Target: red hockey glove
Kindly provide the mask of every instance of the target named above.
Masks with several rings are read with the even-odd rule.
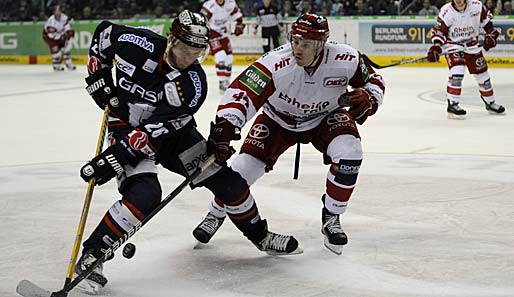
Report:
[[[244,31],[245,25],[246,24],[241,23],[237,23],[235,27],[234,35],[235,34],[237,36],[242,35]]]
[[[484,44],[484,49],[487,51],[492,48],[496,47],[497,43],[497,39],[499,36],[499,32],[494,28],[490,28],[492,29],[487,30],[485,35]]]
[[[440,55],[442,52],[442,47],[438,44],[433,44],[429,49],[427,55],[427,60],[430,62],[435,62],[439,61]]]
[[[352,118],[359,124],[361,125],[365,122],[367,118],[375,113],[378,108],[378,103],[375,98],[373,98],[368,90],[364,88],[358,88],[342,96],[349,97],[348,101],[350,106],[349,113]]]
[[[216,158],[216,162],[221,165],[225,165],[227,160],[235,153],[235,149],[230,145],[230,140],[240,140],[241,138],[240,132],[239,128],[235,126],[225,119],[217,117],[215,123],[211,121],[211,125],[210,134],[207,143],[207,151],[208,155],[214,154]]]

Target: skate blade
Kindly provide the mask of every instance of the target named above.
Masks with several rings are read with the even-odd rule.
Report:
[[[326,248],[337,255],[341,255],[343,251],[343,246],[345,245],[339,245],[331,244],[326,236],[324,239],[324,244]]]
[[[452,113],[448,113],[448,119],[461,120],[462,120],[466,119],[466,115],[457,115]]]
[[[265,251],[266,254],[273,256],[285,256],[301,254],[303,253],[303,250],[301,248],[297,247],[295,250],[289,253],[285,252],[281,252],[270,250]]]
[[[201,242],[197,240],[195,240],[195,242],[193,246],[193,249],[203,249],[207,247],[207,244]]]
[[[52,293],[43,289],[32,282],[28,280],[23,280],[17,285],[16,290],[16,292],[20,295],[26,297],[51,297]]]
[[[505,111],[501,113],[500,113],[493,111],[488,110],[488,113],[491,115],[495,115],[502,116],[506,115],[506,111]]]

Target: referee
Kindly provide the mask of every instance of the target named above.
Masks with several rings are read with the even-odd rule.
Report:
[[[263,42],[263,49],[265,53],[279,46],[280,28],[278,28],[284,26],[281,22],[282,18],[280,11],[275,4],[271,4],[272,0],[263,0],[262,5],[257,8],[256,15],[256,24],[254,28],[254,34],[258,33],[257,32],[257,28],[261,25],[261,35]],[[271,47],[271,42],[273,42],[273,47]]]

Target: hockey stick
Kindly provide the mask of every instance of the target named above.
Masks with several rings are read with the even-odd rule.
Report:
[[[379,65],[372,61],[367,55],[363,54],[362,53],[362,58],[371,66],[376,69],[380,69],[392,67],[400,65],[413,63],[423,61],[428,59],[428,56],[406,60],[401,61],[394,63],[386,65]],[[474,45],[476,46],[465,47],[462,49],[444,51],[439,54],[439,56],[445,56],[451,54],[462,52],[471,49],[475,48],[479,48],[483,49],[481,45]]]
[[[131,237],[137,232],[149,221],[169,203],[187,186],[197,177],[209,167],[215,160],[215,156],[210,156],[201,167],[198,167],[194,173],[188,177],[160,202],[156,208],[148,215],[127,231],[129,232],[113,243],[112,246],[105,250],[103,256],[101,257],[91,264],[91,266],[80,274],[70,282],[65,284],[61,290],[56,292],[50,292],[40,287],[28,280],[22,280],[18,285],[16,289],[17,293],[25,297],[67,297],[68,294],[73,288],[90,274],[119,248]]]

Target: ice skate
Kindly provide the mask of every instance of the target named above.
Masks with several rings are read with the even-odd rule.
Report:
[[[489,114],[496,115],[503,115],[507,114],[504,112],[506,111],[504,107],[503,106],[498,104],[493,101],[490,103],[486,101],[482,96],[481,98],[485,105],[486,109],[489,113]]]
[[[324,245],[331,251],[338,255],[342,255],[343,246],[347,244],[348,241],[347,236],[343,230],[340,224],[339,215],[333,214],[328,211],[324,206],[322,212],[322,227],[321,231],[324,236]]]
[[[457,102],[451,103],[448,99],[448,108],[447,106],[448,118],[451,119],[455,119],[462,120],[466,118],[466,114],[467,114],[466,110],[462,109]]]
[[[76,287],[88,294],[96,295],[99,291],[102,288],[106,285],[108,280],[102,273],[103,267],[103,263],[98,266],[83,280]],[[92,250],[87,250],[82,256],[77,263],[74,270],[74,278],[78,275],[89,268],[97,259],[92,253]]]
[[[53,64],[53,70],[57,72],[64,71],[64,69],[65,69],[63,65],[59,64]]]
[[[76,70],[76,66],[70,62],[71,63],[66,63],[66,66],[67,70],[73,71]]]
[[[267,224],[265,220],[264,220],[266,236],[259,242],[253,242],[256,247],[260,250],[268,254],[273,256],[286,255],[292,255],[299,254],[303,253],[303,250],[299,248],[297,240],[292,236],[279,234],[271,232],[267,229]]]
[[[219,218],[215,216],[209,211],[202,221],[193,231],[193,235],[198,242],[202,244],[207,244],[224,222],[225,217]],[[196,244],[195,247],[199,247]]]
[[[229,86],[229,82],[227,81],[219,81],[219,88],[220,94],[222,94],[223,95],[228,87]]]

